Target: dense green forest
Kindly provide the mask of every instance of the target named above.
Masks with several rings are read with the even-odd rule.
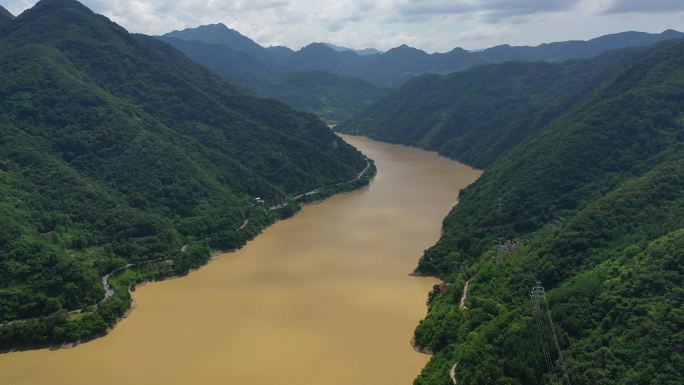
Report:
[[[387,89],[373,85],[360,79],[331,73],[326,71],[297,71],[279,73],[264,78],[244,81],[244,83],[254,90],[258,95],[272,97],[282,101],[294,108],[316,114],[329,123],[337,123],[350,118],[355,114],[360,113],[388,93]]]
[[[338,125],[336,129],[342,132],[365,135],[375,139],[425,148],[483,169],[511,149],[564,113],[568,108],[591,92],[641,53],[642,49],[625,49],[604,54],[592,59],[567,61],[562,63],[534,62],[513,62],[485,65],[468,70],[447,75],[424,75],[411,80],[355,117]]]
[[[213,25],[171,33],[159,38],[182,51],[196,62],[205,66],[226,79],[243,85],[259,96],[275,98],[297,109],[316,114],[329,123],[335,123],[347,119],[366,108],[387,94],[387,89],[370,83],[355,77],[344,76],[325,70],[313,70],[305,71],[279,66],[272,50],[265,49],[249,39],[222,25]]]
[[[220,79],[167,44],[150,37],[132,34],[73,0],[43,0],[16,18],[0,23],[0,167],[0,349],[74,341],[102,334],[130,307],[129,287],[138,281],[182,274],[208,261],[211,250],[237,249],[270,223],[297,210],[293,197],[323,185],[321,196],[367,183],[369,178],[354,179],[369,163],[359,152],[336,136],[314,115],[297,112],[275,100],[257,98]],[[106,300],[101,277],[129,264],[141,264],[109,278],[115,294]],[[269,206],[289,201],[283,210],[269,210]]]
[[[562,370],[557,350],[550,349],[551,369],[547,368],[535,321],[529,290],[539,281],[546,289],[546,297],[569,378],[574,385],[619,384],[680,384],[684,370],[684,263],[681,257],[684,240],[684,42],[672,42],[645,50],[616,53],[593,60],[560,64],[514,63],[483,67],[452,76],[419,78],[388,97],[389,106],[376,106],[342,128],[396,142],[428,146],[453,141],[452,147],[438,148],[451,157],[486,167],[483,177],[460,193],[460,202],[444,220],[442,238],[421,257],[417,273],[439,276],[448,284],[443,292],[436,287],[429,297],[429,313],[415,330],[415,345],[436,353],[414,384],[453,384],[449,374],[453,367],[458,384],[520,384],[531,385],[553,383],[555,372]],[[469,286],[464,309],[459,306],[466,280]]]

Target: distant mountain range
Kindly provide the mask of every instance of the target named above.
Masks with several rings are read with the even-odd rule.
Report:
[[[255,90],[258,94],[277,98],[298,108],[318,114],[328,121],[343,120],[362,110],[387,93],[387,88],[399,86],[409,79],[428,73],[442,74],[464,70],[478,65],[514,61],[539,61],[558,62],[573,59],[590,58],[609,50],[650,45],[663,41],[684,37],[684,33],[668,30],[658,34],[638,32],[626,32],[603,36],[587,41],[571,41],[543,44],[535,47],[502,45],[475,52],[457,48],[445,53],[429,53],[403,44],[384,53],[374,49],[355,50],[326,43],[312,43],[296,51],[283,46],[263,47],[251,39],[222,24],[214,24],[172,32],[159,37],[182,51],[194,60],[230,80],[242,83]],[[309,81],[302,82],[312,70],[318,75],[311,75]],[[283,83],[286,78],[299,80]],[[327,76],[321,76],[321,72],[328,72]]]
[[[288,56],[295,53],[295,51],[285,46],[279,46],[263,47],[251,39],[243,35],[237,31],[229,28],[222,23],[199,26],[195,28],[189,28],[179,31],[173,31],[164,35],[165,37],[189,41],[198,41],[213,44],[218,44],[239,51],[259,57],[265,54],[264,50],[273,53],[276,58],[281,57]],[[360,56],[384,53],[376,48],[367,48],[358,50],[329,43],[322,42],[314,44],[323,44],[338,52],[352,52]]]
[[[384,52],[371,49],[359,51],[337,46],[327,43],[312,43],[296,51],[283,47],[274,47],[264,48],[249,38],[221,24],[217,24],[171,32],[162,37],[167,40],[171,39],[219,45],[226,49],[241,52],[263,62],[258,68],[269,67],[274,70],[322,70],[360,78],[380,86],[396,86],[417,75],[427,73],[449,73],[483,64],[511,61],[544,61],[557,62],[571,59],[590,58],[608,50],[649,45],[663,41],[684,37],[684,33],[672,30],[667,30],[659,34],[653,34],[641,32],[625,32],[603,36],[586,41],[569,41],[544,44],[537,46],[519,46],[501,45],[474,52],[459,48],[455,48],[449,52],[429,54],[421,50],[404,44]],[[231,67],[238,63],[229,63]]]
[[[351,51],[357,54],[358,55],[362,56],[374,54],[380,54],[384,52],[374,48],[367,48],[359,50],[348,48],[347,47],[339,46],[329,43],[323,43],[325,44],[332,48],[336,51],[338,52]]]

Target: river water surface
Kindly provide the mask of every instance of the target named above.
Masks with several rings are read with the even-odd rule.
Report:
[[[221,255],[207,266],[182,278],[149,284],[138,288],[134,295],[136,307],[108,336],[68,349],[27,351],[0,355],[0,385],[174,385],[409,385],[430,357],[414,351],[410,344],[413,329],[426,312],[425,299],[436,280],[409,276],[423,250],[438,240],[442,220],[456,201],[459,189],[473,182],[481,172],[422,150],[380,143],[361,137],[344,137],[377,163],[378,173],[368,188],[328,199],[322,203],[307,207],[294,218],[276,223],[238,252]]]

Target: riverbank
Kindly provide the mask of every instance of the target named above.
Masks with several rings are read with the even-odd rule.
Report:
[[[300,203],[309,205],[320,202],[334,195],[355,190],[368,185],[377,172],[372,160],[368,159],[366,165],[353,179],[335,184],[317,188],[315,194],[299,195],[300,199],[290,198],[281,203],[284,209],[272,210],[255,205],[255,214],[259,218],[250,222],[248,217],[236,233],[243,237],[237,248],[229,250],[208,250],[205,244],[184,244],[179,250],[180,254],[190,254],[192,263],[181,269],[177,269],[172,258],[164,257],[128,264],[114,269],[100,278],[104,293],[103,299],[87,307],[68,311],[63,310],[47,316],[9,321],[0,325],[0,354],[21,351],[46,348],[54,350],[73,347],[107,335],[133,310],[134,304],[131,294],[137,287],[143,284],[182,277],[203,267],[219,255],[239,250],[256,237],[265,229],[278,221],[295,215],[301,208]],[[48,338],[41,342],[38,334],[46,334],[49,329],[67,330],[61,338]],[[245,229],[250,224],[249,232]],[[108,280],[112,277],[111,286]]]
[[[431,357],[414,351],[409,343],[414,327],[426,313],[425,294],[440,281],[433,278],[409,276],[419,253],[439,238],[441,220],[455,202],[459,190],[477,178],[479,172],[431,153],[354,137],[347,140],[376,161],[378,173],[368,187],[337,195],[317,205],[306,206],[291,220],[279,221],[236,252],[215,257],[211,264],[181,279],[171,279],[137,287],[132,296],[136,308],[105,337],[68,349],[27,351],[0,355],[0,372],[6,382],[27,385],[72,385],[142,383],[149,385],[220,384],[284,385],[327,384],[332,377],[342,384],[408,385]],[[118,280],[137,272],[126,270]]]

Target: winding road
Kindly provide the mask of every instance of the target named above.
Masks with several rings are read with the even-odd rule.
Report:
[[[166,259],[167,258],[162,258],[164,257],[142,262],[133,264],[131,263],[116,269],[102,277],[102,281],[103,287],[105,291],[105,295],[103,299],[98,303],[103,303],[114,295],[114,291],[111,287],[108,282],[109,277],[113,274],[122,271],[131,267],[143,265],[148,264]],[[184,251],[185,246],[184,245],[180,252]],[[78,309],[79,312],[84,309]],[[94,306],[96,307],[99,305],[97,304]]]
[[[355,178],[350,180],[338,183],[335,186],[340,185],[352,182],[354,182],[360,179],[367,171],[370,167],[371,165],[369,161],[367,159],[365,168],[359,172]],[[321,187],[315,189],[299,195],[293,197],[293,200],[298,200],[302,198],[303,197],[311,195],[318,193]]]
[[[461,297],[459,305],[459,309],[467,309],[466,305],[465,303],[467,298],[469,286],[469,281],[465,281],[463,292]]]
[[[67,314],[78,314],[90,309],[94,310],[101,304],[105,302],[114,295],[114,289],[110,286],[108,281],[110,276],[115,273],[122,271],[131,267],[148,264],[166,259],[167,258],[157,258],[157,259],[136,263],[130,263],[124,266],[120,267],[101,277],[101,282],[106,295],[97,303],[93,305],[69,311]],[[0,323],[0,327],[12,325],[13,324],[35,320],[46,317],[30,317],[32,318],[18,319],[2,323]],[[186,244],[181,250],[181,252],[185,252]]]
[[[467,310],[466,302],[468,293],[469,285],[469,280],[466,280],[464,286],[462,295],[460,301],[459,305],[459,309]],[[458,363],[455,363],[451,368],[449,372],[449,375],[453,384],[453,385],[457,385],[456,370]]]
[[[360,171],[354,179],[349,180],[335,184],[334,186],[337,186],[352,182],[358,181],[367,171],[371,167],[370,161],[366,160],[366,165],[364,169]],[[322,187],[317,188],[309,191],[295,196],[291,199],[295,200],[299,200],[304,197],[308,196],[313,195],[319,192]],[[273,211],[278,210],[282,208],[287,207],[288,203],[281,203],[270,207],[270,210]]]
[[[458,363],[455,363],[451,368],[449,374],[451,379],[453,383],[453,385],[457,385],[456,370]]]

